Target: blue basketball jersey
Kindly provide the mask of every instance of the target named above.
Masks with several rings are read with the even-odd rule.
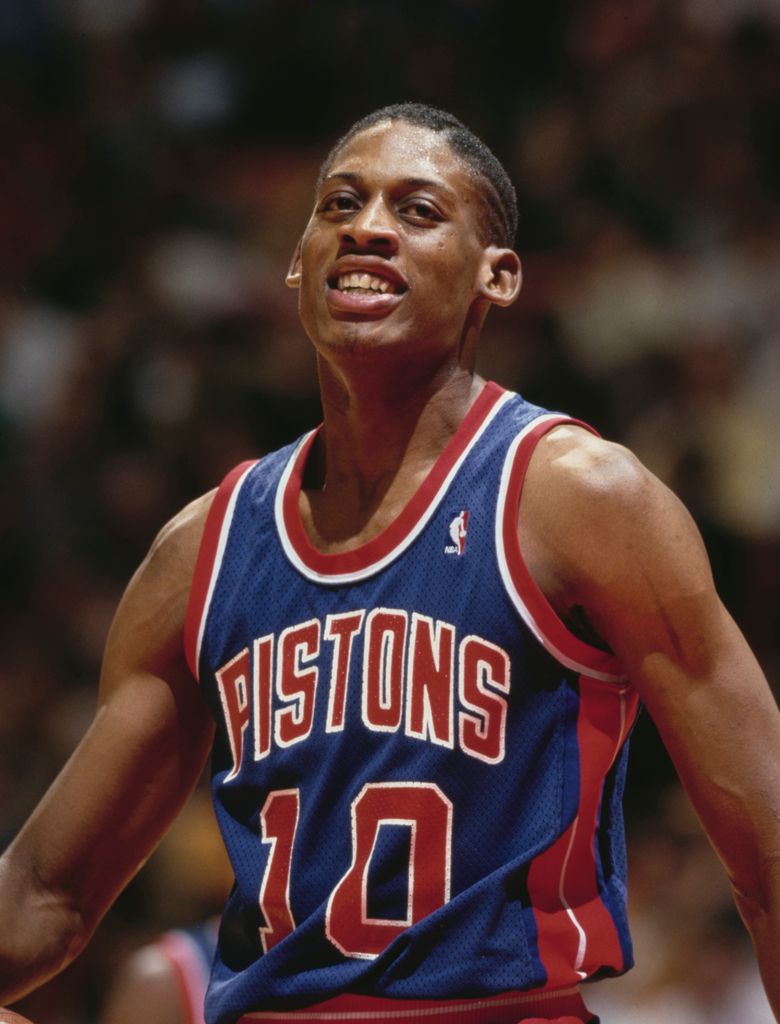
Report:
[[[624,971],[631,963],[625,903],[625,858],[621,802],[628,738],[638,703],[614,657],[579,640],[567,630],[530,576],[519,549],[517,514],[525,469],[539,437],[567,418],[550,414],[489,382],[421,486],[392,525],[358,549],[333,555],[316,551],[304,531],[298,505],[305,463],[316,434],[231,472],[213,500],[195,573],[185,636],[188,657],[218,724],[213,760],[213,798],[237,881],[225,909],[207,1003],[209,1024],[233,1021],[248,1013],[260,1020],[347,994],[385,1000],[496,1000],[506,993],[570,991],[586,978]]]

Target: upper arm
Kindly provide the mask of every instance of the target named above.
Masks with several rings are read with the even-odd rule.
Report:
[[[555,607],[564,618],[574,609],[582,609],[593,627],[617,655],[655,722],[702,821],[739,889],[757,891],[762,860],[778,849],[780,812],[780,714],[763,674],[740,631],[718,598],[705,549],[692,519],[677,498],[624,449],[569,429],[557,432],[533,459],[521,510],[521,526],[531,524],[528,552]]]
[[[126,882],[142,864],[197,783],[213,736],[213,723],[184,659],[182,633],[189,588],[209,497],[192,504],[162,531],[122,598],[107,639],[96,714],[84,738],[15,841],[10,852],[10,862],[31,879],[32,886],[73,908],[89,933]]]

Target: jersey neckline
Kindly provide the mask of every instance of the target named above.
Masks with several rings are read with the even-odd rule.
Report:
[[[397,517],[382,531],[361,545],[341,552],[327,553],[320,551],[311,543],[305,530],[300,512],[299,502],[305,465],[320,427],[305,435],[288,461],[278,485],[275,511],[278,531],[285,552],[293,564],[308,577],[323,582],[349,582],[367,577],[380,570],[401,553],[416,537],[431,517],[466,455],[510,394],[494,382],[486,382],[429,472]]]

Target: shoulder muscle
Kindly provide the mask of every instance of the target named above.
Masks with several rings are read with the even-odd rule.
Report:
[[[625,448],[596,438],[579,428],[558,428],[542,441],[531,462],[520,511],[520,533],[531,568],[560,615],[570,615],[573,609],[583,609],[597,630],[616,652],[633,636],[642,648],[658,642],[676,644],[673,622],[695,606],[698,614],[716,614],[716,600],[708,560],[696,526],[681,501]]]
[[[144,669],[161,674],[183,661],[182,638],[185,615],[196,561],[206,518],[215,492],[211,492],[192,502],[163,527],[129,584],[122,598],[109,634],[101,682],[101,698],[105,697],[117,677],[122,677],[128,669]]]

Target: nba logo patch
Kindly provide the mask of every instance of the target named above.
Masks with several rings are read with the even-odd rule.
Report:
[[[449,537],[449,543],[447,543],[444,550],[445,554],[450,555],[462,556],[464,554],[468,527],[469,514],[469,510],[460,510],[452,519],[448,527]]]

